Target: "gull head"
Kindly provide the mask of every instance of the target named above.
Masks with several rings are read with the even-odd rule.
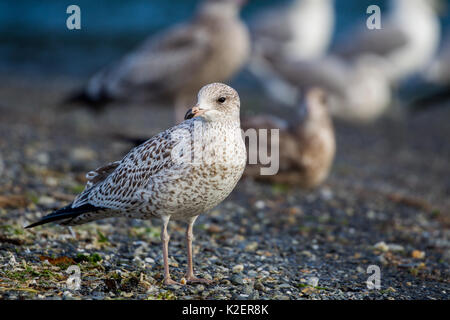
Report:
[[[297,115],[299,122],[312,121],[320,121],[329,117],[328,106],[328,96],[325,91],[321,88],[317,87],[312,87],[305,90],[305,93],[302,98],[297,111]]]
[[[240,101],[238,93],[233,88],[221,83],[213,83],[203,87],[199,92],[196,106],[188,110],[185,116],[185,120],[197,117],[201,117],[207,121],[235,120],[239,120],[240,108]]]

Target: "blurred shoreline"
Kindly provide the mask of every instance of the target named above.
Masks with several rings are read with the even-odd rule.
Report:
[[[16,73],[26,75],[35,74],[45,76],[49,74],[79,77],[87,77],[100,68],[118,59],[141,43],[145,38],[167,27],[190,17],[199,1],[193,0],[177,0],[168,2],[160,0],[132,0],[125,3],[116,0],[76,1],[81,8],[82,20],[82,29],[78,31],[71,31],[66,28],[66,3],[55,0],[38,3],[32,0],[0,3],[0,72],[4,74]],[[337,19],[334,41],[337,41],[342,34],[358,20],[364,28],[366,16],[365,12],[368,5],[373,4],[371,0],[355,1],[336,0]],[[250,0],[242,15],[247,24],[257,12],[274,4],[273,0],[260,0],[255,2]],[[449,16],[442,18],[443,27],[450,25]],[[386,0],[376,2],[383,8]],[[277,5],[287,1],[277,1]]]

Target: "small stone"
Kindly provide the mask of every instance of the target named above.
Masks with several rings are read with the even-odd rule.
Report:
[[[257,291],[253,291],[251,295],[249,297],[250,300],[258,300],[260,299],[259,292]]]
[[[301,292],[305,295],[310,295],[317,292],[317,291],[318,290],[313,287],[306,287],[302,289]]]
[[[248,244],[247,244],[244,250],[247,252],[251,252],[256,251],[258,247],[258,243],[256,242],[252,242]]]
[[[144,261],[147,263],[152,264],[156,263],[155,262],[155,260],[149,257],[146,257]]]
[[[219,233],[223,231],[223,229],[219,226],[215,224],[211,224],[207,229],[208,232],[213,233]]]
[[[376,218],[376,215],[374,211],[368,211],[366,215],[368,219],[372,220]]]
[[[261,283],[263,282],[258,281],[256,283],[255,281],[254,287],[256,290],[263,291],[264,293],[265,289],[265,288],[263,284]]]
[[[239,265],[235,265],[232,269],[232,272],[235,273],[240,273],[244,270],[244,266],[241,264],[237,264]]]
[[[320,194],[322,198],[324,201],[328,201],[332,199],[333,199],[333,192],[328,188],[323,188],[320,190]]]
[[[423,259],[425,256],[425,252],[423,251],[418,250],[414,250],[411,255],[413,257],[411,258],[418,259]]]
[[[385,252],[389,251],[389,248],[387,244],[383,241],[379,242],[374,245],[374,248],[379,250],[383,252]]]
[[[45,184],[49,186],[54,187],[58,185],[58,180],[54,177],[46,177],[45,180]]]
[[[209,280],[213,280],[212,276],[209,274],[205,274],[204,277],[204,279]]]
[[[182,287],[180,285],[175,284],[167,286],[173,290],[180,290]]]
[[[214,279],[219,280],[221,280],[225,278],[225,276],[221,273],[215,273],[214,275]]]
[[[244,284],[244,280],[243,279],[240,275],[236,274],[232,276],[231,279],[230,279],[233,284],[238,285],[242,285]]]
[[[384,265],[387,265],[388,263],[388,262],[384,256],[382,255],[381,255],[377,257],[377,260]]]
[[[50,159],[49,155],[46,153],[39,153],[38,155],[37,153],[36,159],[39,164],[46,165],[49,163]]]
[[[96,154],[93,150],[82,147],[78,147],[80,148],[74,148],[72,151],[71,155],[74,160],[83,161],[87,161],[95,159]]]
[[[49,206],[54,204],[55,203],[55,199],[51,197],[45,196],[41,196],[40,198],[39,196],[38,203],[40,205]]]
[[[254,205],[256,209],[261,210],[265,208],[265,202],[261,200],[257,200],[259,201],[256,201]]]
[[[254,290],[253,286],[249,285],[246,285],[244,289],[244,294],[250,295],[252,294]]]
[[[248,276],[253,278],[257,276],[258,274],[256,271],[252,270],[248,271],[247,274]]]
[[[311,257],[312,255],[312,253],[310,251],[304,250],[300,252],[301,254],[307,256],[307,257]]]
[[[317,287],[319,282],[319,278],[317,277],[311,277],[307,279],[307,284],[313,287]]]
[[[104,294],[101,292],[94,292],[91,294],[92,298],[92,299],[96,300],[100,300],[104,299]]]
[[[403,252],[405,250],[403,246],[396,244],[390,244],[388,245],[389,251],[396,252]]]
[[[197,285],[196,288],[197,292],[203,292],[205,289],[206,288],[202,285]]]

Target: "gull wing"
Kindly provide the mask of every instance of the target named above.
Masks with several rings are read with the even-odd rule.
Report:
[[[119,62],[101,71],[92,78],[88,85],[87,92],[94,95],[103,92],[107,97],[133,99],[138,100],[142,98],[173,94],[177,90],[183,86],[189,78],[202,64],[211,52],[210,31],[203,26],[196,24],[189,24],[174,27],[168,31],[150,38],[141,45],[138,49],[122,58]]]
[[[191,121],[186,121],[155,136],[150,139],[143,144],[133,149],[121,160],[100,168],[89,173],[89,179],[85,190],[77,197],[72,206],[74,208],[87,204],[118,211],[131,209],[142,204],[145,200],[143,198],[142,192],[149,193],[148,188],[152,181],[174,179],[188,173],[188,169],[184,162],[177,162],[172,159],[172,152],[177,145],[185,143],[190,143],[191,135],[189,128]]]
[[[342,42],[342,44],[335,49],[334,53],[344,58],[349,59],[355,58],[357,56],[368,53],[376,54],[382,56],[387,56],[407,45],[409,41],[407,34],[399,27],[391,24],[380,30],[369,30],[366,28],[352,35]]]

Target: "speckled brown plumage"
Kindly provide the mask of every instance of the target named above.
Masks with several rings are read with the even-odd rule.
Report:
[[[301,108],[305,114],[290,123],[280,119],[270,116],[260,116],[244,119],[242,123],[243,131],[249,128],[262,129],[280,129],[279,134],[279,152],[280,156],[279,163],[279,172],[275,175],[261,175],[260,171],[261,165],[248,165],[245,171],[244,175],[255,179],[273,183],[279,183],[299,186],[307,189],[316,187],[322,183],[327,177],[334,159],[335,151],[335,139],[333,125],[327,109],[326,103],[322,90],[314,88],[309,91],[302,102]],[[270,150],[270,138],[267,139],[269,145],[268,150]]]
[[[231,192],[242,175],[246,162],[246,153],[240,127],[240,102],[237,91],[223,84],[215,83],[203,87],[198,94],[198,102],[195,108],[195,117],[156,135],[141,145],[131,150],[122,160],[111,163],[88,173],[86,188],[69,206],[56,211],[29,227],[55,221],[63,225],[77,225],[109,217],[123,217],[145,219],[156,217],[161,218],[164,223],[162,235],[166,283],[171,283],[167,260],[167,247],[169,239],[167,228],[169,219],[181,220],[190,224],[187,231],[188,247],[188,266],[187,280],[201,281],[193,276],[191,248],[192,234],[192,227],[198,215],[207,211],[223,201]]]

